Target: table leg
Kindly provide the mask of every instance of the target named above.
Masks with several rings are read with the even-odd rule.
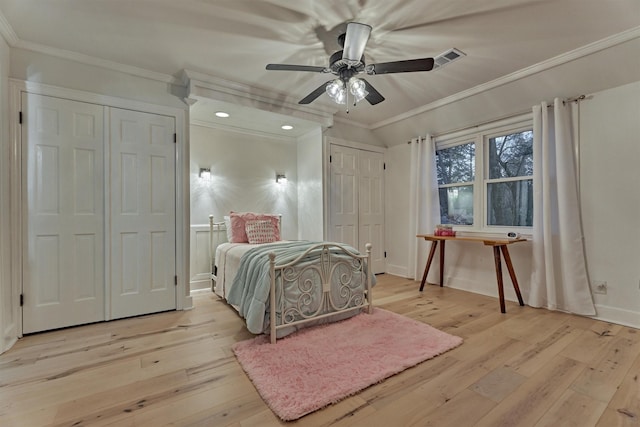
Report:
[[[444,267],[445,249],[445,240],[441,240],[440,253],[440,287],[443,287]]]
[[[519,302],[519,306],[524,306],[524,304],[518,284],[514,269],[513,268],[510,256],[506,245],[502,245],[504,246],[500,246],[511,280]]]
[[[506,313],[504,297],[503,281],[502,274],[501,264],[500,251],[499,246],[493,246],[495,266],[496,271],[498,288],[501,313]]]
[[[428,272],[430,268],[435,252],[438,241],[433,240],[431,244],[430,250],[427,262],[422,279],[419,291],[422,292],[426,281]]]

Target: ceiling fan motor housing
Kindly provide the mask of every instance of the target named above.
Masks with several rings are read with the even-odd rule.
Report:
[[[342,78],[342,73],[348,70],[351,74],[348,76],[350,77],[361,72],[365,70],[365,60],[363,55],[360,61],[357,65],[349,67],[346,61],[343,60],[343,51],[338,51],[331,55],[329,68],[331,69],[332,73],[337,75]]]

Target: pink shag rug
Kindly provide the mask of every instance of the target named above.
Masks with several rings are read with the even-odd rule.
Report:
[[[238,360],[262,397],[277,416],[286,421],[293,420],[340,400],[421,362],[443,353],[461,344],[463,339],[438,330],[426,324],[376,307],[372,314],[361,314],[340,322],[304,329],[279,340],[273,346],[264,335],[234,344],[232,348]]]

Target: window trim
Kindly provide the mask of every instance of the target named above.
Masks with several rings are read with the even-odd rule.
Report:
[[[487,196],[489,183],[534,180],[534,175],[494,179],[489,179],[489,166],[488,161],[489,139],[493,137],[500,136],[510,133],[517,133],[533,129],[533,118],[531,112],[509,118],[434,137],[435,150],[440,150],[468,143],[475,143],[475,167],[474,180],[470,182],[438,185],[438,189],[464,185],[472,185],[474,194],[473,208],[474,212],[473,220],[475,224],[469,225],[453,224],[453,230],[466,234],[503,235],[511,231],[527,236],[532,235],[533,226],[504,226],[488,225],[488,203]]]

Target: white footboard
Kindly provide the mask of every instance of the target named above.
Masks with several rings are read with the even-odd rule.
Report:
[[[356,254],[337,243],[321,243],[311,247],[291,262],[281,265],[275,263],[275,253],[270,253],[270,326],[271,344],[276,342],[278,329],[302,324],[342,313],[364,310],[371,314],[373,306],[371,290],[372,285],[370,272],[372,244],[366,244],[366,255]],[[304,261],[310,252],[320,252],[320,260],[309,264]]]

